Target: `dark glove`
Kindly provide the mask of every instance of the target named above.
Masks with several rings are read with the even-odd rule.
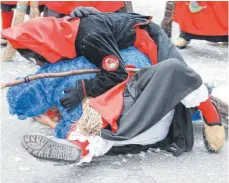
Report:
[[[69,95],[62,98],[59,100],[62,106],[67,109],[67,112],[69,112],[75,108],[84,98],[86,94],[85,94],[84,90],[85,91],[84,87],[83,82],[84,81],[80,80],[76,82],[76,87],[74,88],[68,88],[64,90],[64,93]]]
[[[92,7],[78,7],[76,8],[70,13],[70,17],[73,18],[78,17],[80,18],[90,14],[96,14],[101,12],[96,9]]]

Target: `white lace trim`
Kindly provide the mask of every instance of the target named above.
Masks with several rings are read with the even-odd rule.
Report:
[[[88,140],[89,144],[86,148],[86,150],[89,150],[89,153],[85,156],[83,156],[81,160],[78,164],[81,164],[85,162],[87,163],[91,162],[92,158],[94,157],[98,157],[103,155],[109,151],[114,144],[114,142],[113,141],[109,141],[104,139],[99,136],[86,136],[81,134],[76,130],[71,132],[68,138],[68,140],[78,140],[81,142],[86,142],[84,141]]]
[[[208,92],[207,88],[203,83],[199,88],[189,94],[181,101],[186,107],[187,108],[195,107],[200,105],[200,103],[206,101],[208,98]]]

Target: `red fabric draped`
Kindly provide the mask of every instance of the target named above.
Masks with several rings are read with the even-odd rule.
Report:
[[[199,6],[203,8],[203,9],[196,13],[192,13],[189,8],[189,1],[177,1],[174,16],[174,21],[178,23],[180,27],[181,30],[185,32],[197,35],[210,36],[223,36],[228,35],[228,1],[197,1],[198,5]]]

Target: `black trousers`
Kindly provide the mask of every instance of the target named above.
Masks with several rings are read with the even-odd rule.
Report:
[[[206,36],[196,35],[188,33],[181,31],[180,36],[180,37],[186,39],[184,40],[190,41],[191,39],[204,40],[212,42],[228,42],[228,35],[222,36]]]

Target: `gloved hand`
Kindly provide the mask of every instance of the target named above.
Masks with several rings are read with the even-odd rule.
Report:
[[[70,17],[73,18],[78,17],[80,18],[90,14],[96,14],[101,12],[99,11],[95,8],[91,7],[79,7],[75,8],[70,14]]]
[[[64,90],[64,93],[69,95],[62,98],[59,100],[62,106],[67,109],[67,112],[69,112],[75,108],[84,98],[85,96],[84,89],[84,85],[82,84],[82,80],[80,80],[76,82],[76,87],[74,88],[68,88]]]

